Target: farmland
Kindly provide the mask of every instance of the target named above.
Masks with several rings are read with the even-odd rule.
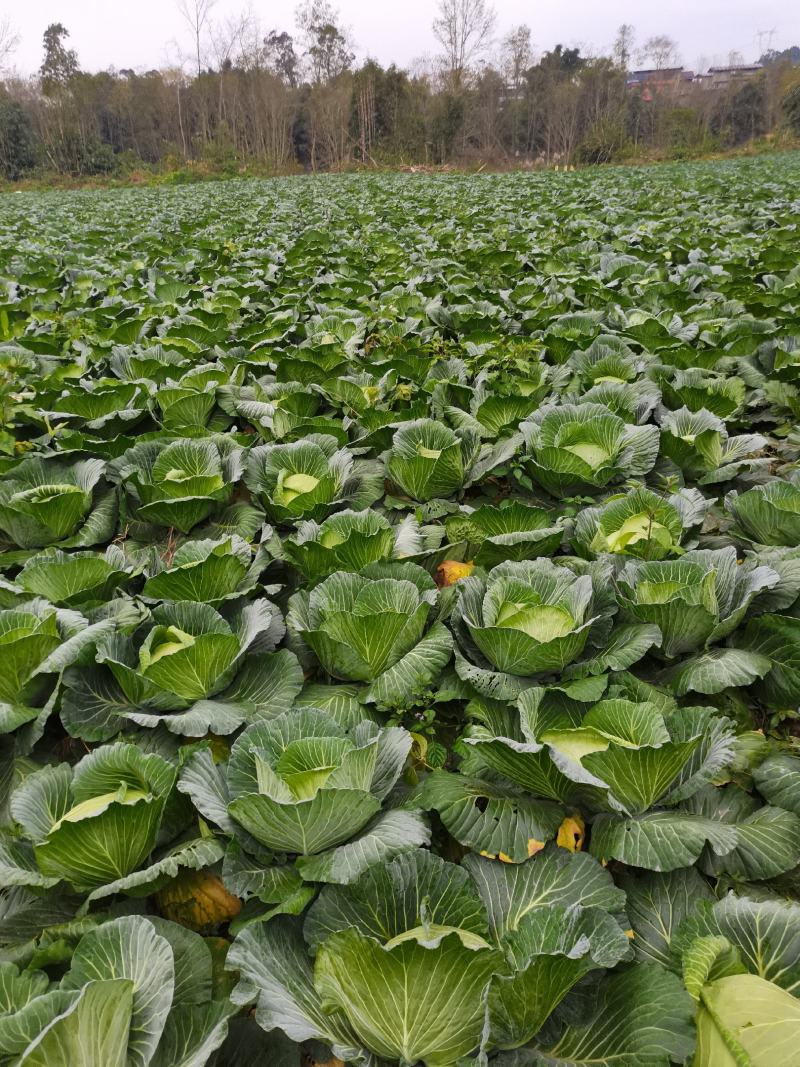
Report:
[[[97,192],[7,194],[0,202],[0,781],[0,1064],[57,1067],[296,1067],[310,1063],[380,1067],[792,1064],[800,1035],[800,474],[800,156],[723,163],[513,175],[350,175]]]

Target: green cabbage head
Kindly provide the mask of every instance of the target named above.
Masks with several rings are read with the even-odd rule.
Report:
[[[245,483],[262,504],[271,521],[286,524],[299,519],[321,520],[332,512],[348,507],[356,511],[368,507],[379,498],[383,490],[383,473],[381,464],[375,461],[356,459],[348,449],[339,447],[335,437],[325,434],[309,434],[303,440],[288,444],[266,444],[255,447],[249,453],[245,473]]]
[[[218,1047],[225,1038],[229,1018],[237,1010],[214,979],[214,961],[208,943],[199,935],[158,917],[130,914],[93,925],[92,920],[82,920],[84,929],[63,975],[52,981],[45,971],[31,968],[21,969],[10,963],[0,964],[4,997],[3,1029],[0,1039],[4,1053],[26,1067],[53,1067],[57,1064],[87,1067],[161,1067],[204,1063],[208,1052]],[[73,937],[79,932],[81,920],[71,925]],[[66,939],[59,947],[67,949]]]
[[[717,643],[732,633],[743,620],[754,598],[760,591],[774,587],[779,581],[778,574],[768,566],[749,568],[739,566],[735,548],[729,547],[718,550],[691,550],[678,560],[653,562],[629,561],[621,572],[618,580],[620,604],[631,618],[656,624],[662,632],[661,653],[670,659]]]
[[[109,476],[123,485],[137,518],[143,522],[177,529],[186,533],[230,500],[234,486],[241,474],[241,449],[232,439],[220,436],[212,439],[159,440],[140,442],[108,465]]]
[[[74,768],[65,763],[46,767],[29,775],[11,796],[12,815],[31,844],[39,871],[54,881],[65,879],[79,890],[90,890],[122,878],[140,866],[154,848],[166,802],[175,782],[176,772],[173,766],[157,754],[145,754],[136,745],[119,743],[101,747],[85,756]]]
[[[410,699],[431,683],[450,658],[452,646],[450,635],[441,622],[435,621],[438,609],[438,592],[431,576],[413,563],[373,563],[358,574],[337,572],[311,590],[300,590],[289,601],[288,625],[316,655],[324,670],[335,678],[368,683],[367,697],[383,703],[393,703]]]
[[[489,577],[473,576],[459,582],[459,600],[453,616],[455,629],[459,639],[475,645],[485,659],[498,671],[524,676],[560,670],[580,656],[586,644],[591,626],[598,617],[595,612],[592,580],[589,575],[578,575],[543,558],[530,561],[501,563],[489,572]]]
[[[38,598],[22,602],[13,608],[0,611],[0,733],[7,733],[38,716],[46,699],[57,693],[62,671],[71,664],[91,658],[94,647],[112,628],[112,622],[100,621],[90,625],[85,617],[78,612],[56,608],[44,600]]]
[[[573,538],[573,544],[579,553],[590,558],[604,553],[653,560],[683,554],[682,539],[688,530],[701,524],[712,502],[705,499],[698,489],[682,489],[667,498],[646,488],[636,488],[618,496],[612,496],[599,506],[582,509],[576,517]]]
[[[750,540],[763,545],[793,547],[800,546],[800,487],[792,482],[775,480],[740,493],[732,490],[725,498],[726,509],[733,515],[738,529]]]
[[[23,549],[34,549],[54,545],[65,547],[86,547],[113,537],[116,519],[116,507],[112,491],[102,492],[100,486],[105,464],[99,459],[80,460],[70,464],[61,460],[31,456],[0,477],[0,530],[11,543]]]
[[[587,856],[560,858],[548,850],[529,864],[495,864],[471,854],[459,867],[427,851],[415,850],[384,864],[375,864],[350,886],[325,886],[303,922],[283,917],[269,923],[253,924],[236,938],[227,961],[242,977],[233,999],[239,1003],[258,995],[257,1018],[261,1025],[314,1034],[348,1062],[382,1062],[447,1067],[464,1062],[474,1048],[515,1049],[530,1041],[571,988],[593,969],[611,967],[632,954],[622,927],[604,907],[617,907],[617,892],[596,861]],[[299,987],[298,974],[302,976],[302,997],[292,996],[289,1016],[284,989]],[[637,1062],[636,1049],[618,1041],[630,1063]],[[590,883],[593,906],[582,907]]]
[[[410,734],[400,728],[380,728],[365,720],[350,732],[320,709],[301,708],[247,728],[233,746],[228,767],[229,814],[262,845],[273,850],[307,856],[330,849],[354,837],[380,810],[383,802],[399,776],[412,743]]]
[[[684,477],[696,480],[700,485],[713,484],[728,481],[745,471],[766,465],[768,461],[757,456],[767,443],[763,436],[756,434],[744,434],[731,437],[723,420],[705,409],[694,412],[685,407],[665,415],[661,425],[661,453],[683,472]]]
[[[480,436],[472,429],[455,431],[441,423],[428,419],[420,419],[405,424],[395,434],[387,460],[387,473],[392,482],[405,494],[415,500],[422,502],[437,498],[450,496],[464,487],[480,449]]]
[[[527,468],[532,476],[546,491],[555,496],[595,491],[611,483],[642,476],[652,469],[658,455],[659,436],[657,427],[650,425],[629,425],[603,405],[587,403],[578,405],[544,406],[521,426],[527,449]]]
[[[124,727],[127,718],[145,727],[163,722],[172,732],[199,737],[210,729],[225,735],[262,714],[266,708],[285,710],[299,690],[302,681],[296,657],[288,651],[272,652],[286,631],[280,611],[265,599],[223,606],[219,611],[207,604],[183,601],[161,603],[132,634],[118,629],[102,636],[97,645],[96,666],[88,672],[68,671],[61,717],[70,733],[88,740],[107,740]]]

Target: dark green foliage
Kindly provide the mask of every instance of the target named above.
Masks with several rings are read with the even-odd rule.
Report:
[[[0,170],[5,178],[12,181],[17,180],[34,167],[37,160],[37,144],[34,130],[27,114],[22,106],[3,92],[0,96]]]
[[[0,1063],[236,1067],[344,1063],[352,1067],[519,1067],[545,1064],[718,1067],[721,1062],[789,1063],[800,1010],[800,767],[795,736],[800,685],[800,344],[797,203],[800,156],[558,174],[326,176],[93,193],[7,194],[0,208]],[[367,155],[385,137],[406,144],[400,104],[419,90],[401,74],[368,67],[354,79],[361,103],[374,96],[380,121],[372,134],[362,105],[347,118]],[[109,167],[108,145],[87,133],[68,144],[74,168]],[[298,141],[311,156],[323,84],[306,87]],[[567,81],[588,68],[576,53],[555,49],[542,68]],[[586,149],[604,158],[620,148],[622,126],[597,127]],[[221,167],[235,159],[232,128],[216,125],[213,146]],[[51,101],[66,108],[87,83],[76,72]],[[461,138],[453,114],[442,116],[442,138]],[[489,100],[498,83],[487,71],[479,90]]]

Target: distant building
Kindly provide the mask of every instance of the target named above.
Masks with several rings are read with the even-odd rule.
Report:
[[[643,100],[648,101],[659,95],[668,95],[674,97],[686,96],[691,90],[691,86],[698,86],[703,89],[723,91],[732,85],[749,78],[760,72],[764,68],[761,63],[711,67],[704,74],[697,74],[682,67],[628,71],[626,85],[628,90],[640,93]]]
[[[680,95],[685,91],[685,87],[692,84],[694,79],[694,73],[681,67],[650,69],[632,71],[627,74],[626,86],[629,91],[637,91],[641,93],[642,99],[649,101],[656,95]]]
[[[763,64],[758,63],[754,64],[744,64],[716,67],[710,67],[706,73],[696,77],[695,81],[705,89],[724,90],[734,83],[751,77],[763,69]]]

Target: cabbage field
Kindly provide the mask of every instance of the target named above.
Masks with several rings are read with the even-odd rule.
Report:
[[[455,1067],[792,1067],[800,1057],[800,156],[734,162],[512,175],[375,174],[121,190],[6,194],[0,204],[0,1065],[19,1067]]]

